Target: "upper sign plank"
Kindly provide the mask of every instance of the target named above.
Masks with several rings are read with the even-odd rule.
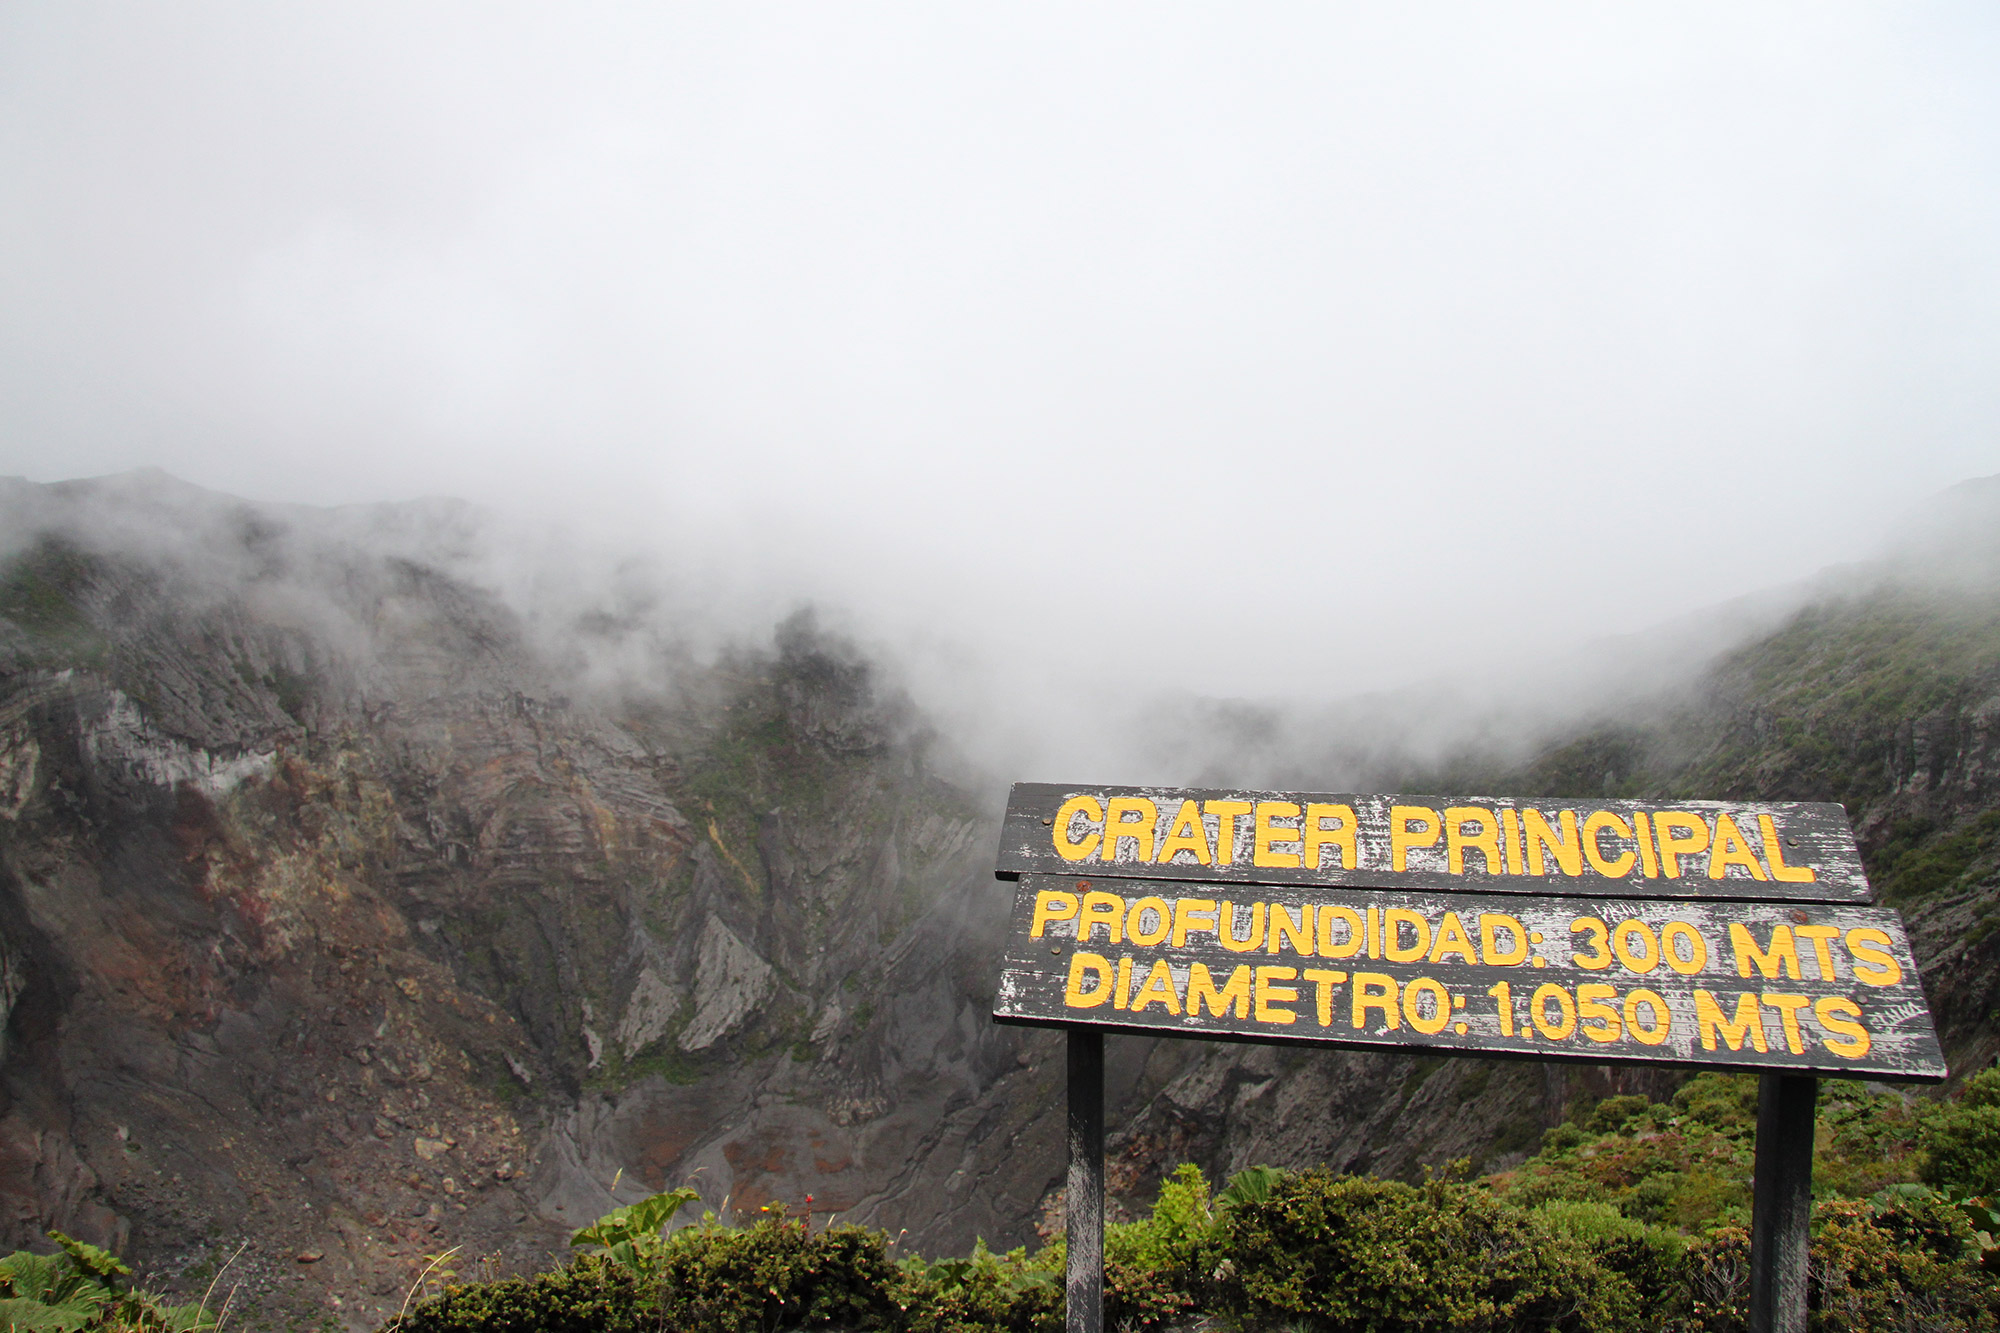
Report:
[[[1020,782],[1011,791],[995,873],[1004,880],[1039,873],[1244,883],[1374,887],[1579,896],[1745,899],[1863,903],[1872,897],[1843,807],[1829,803],[1638,802],[1603,800],[1290,793],[1198,789],[1079,787]]]

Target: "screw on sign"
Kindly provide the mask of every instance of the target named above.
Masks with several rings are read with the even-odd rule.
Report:
[[[995,1021],[1060,1026],[1070,1031],[1068,1328],[1081,1333],[1101,1327],[1102,1039],[1104,1031],[1482,1056],[1713,1068],[1762,1074],[1753,1220],[1752,1330],[1803,1330],[1813,1097],[1819,1076],[1938,1082],[1947,1072],[1899,916],[1873,906],[1851,830],[1840,806],[1808,803],[1631,802],[1016,785],[1010,798],[996,874],[1017,884],[1012,930],[996,994]]]

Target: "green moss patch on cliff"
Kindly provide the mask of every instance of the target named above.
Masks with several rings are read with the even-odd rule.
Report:
[[[24,631],[40,651],[60,666],[96,667],[104,663],[109,643],[93,623],[83,600],[104,572],[104,561],[57,536],[43,535],[25,550],[0,565],[0,614]]]

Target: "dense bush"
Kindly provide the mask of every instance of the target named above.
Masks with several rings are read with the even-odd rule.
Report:
[[[814,1233],[806,1223],[770,1216],[740,1230],[711,1225],[689,1228],[675,1234],[655,1273],[666,1327],[691,1333],[734,1333],[738,1330],[818,1329],[873,1330],[899,1326],[902,1313],[896,1291],[900,1275],[887,1256],[885,1236],[859,1227],[837,1226]]]
[[[1106,1229],[1105,1316],[1114,1331],[1207,1327],[1399,1333],[1446,1329],[1562,1333],[1742,1333],[1748,1303],[1748,1193],[1756,1104],[1755,1079],[1703,1074],[1662,1104],[1631,1096],[1605,1099],[1547,1135],[1542,1150],[1514,1171],[1470,1182],[1436,1178],[1421,1184],[1258,1167],[1240,1173],[1217,1195],[1197,1168],[1183,1165],[1164,1182],[1149,1217]],[[891,1263],[886,1237],[854,1226],[817,1231],[778,1212],[740,1229],[706,1220],[664,1237],[655,1230],[682,1205],[665,1194],[602,1219],[576,1241],[603,1251],[557,1273],[453,1290],[411,1312],[398,1333],[671,1330],[724,1333],[831,1328],[907,1333],[1058,1333],[1063,1324],[1063,1246]],[[1829,1084],[1821,1099],[1810,1276],[1813,1333],[1988,1333],[1996,1329],[1995,1286],[1979,1259],[1999,1252],[2000,1217],[1984,1194],[2000,1177],[2000,1072],[1975,1078],[1960,1100],[1935,1106],[1851,1084]]]
[[[1901,1197],[1876,1202],[1828,1201],[1816,1205],[1810,1270],[1814,1328],[1822,1333],[1864,1333],[1886,1329],[1921,1329],[1931,1333],[1994,1329],[1993,1290],[1965,1260],[1969,1227],[1959,1211],[1930,1198]]]
[[[113,1254],[55,1231],[48,1236],[59,1247],[52,1255],[20,1250],[0,1258],[0,1322],[12,1333],[199,1333],[217,1327],[217,1315],[202,1303],[174,1306],[131,1285],[132,1270]]]
[[[970,1259],[948,1259],[928,1264],[914,1257],[903,1262],[897,1300],[909,1333],[1060,1333],[1065,1323],[1062,1282],[1063,1249],[1059,1243],[1030,1258],[1022,1249],[996,1256],[979,1243]]]
[[[1959,1099],[1938,1105],[1924,1120],[1918,1137],[1926,1158],[1922,1172],[1925,1181],[1969,1195],[1982,1196],[2000,1193],[2000,1067],[1984,1071],[1968,1080]]]
[[[1586,1243],[1530,1211],[1510,1206],[1475,1187],[1433,1181],[1422,1188],[1365,1177],[1338,1177],[1317,1170],[1286,1175],[1263,1201],[1246,1202],[1222,1214],[1217,1230],[1215,1298],[1219,1308],[1246,1318],[1299,1320],[1332,1333],[1414,1333],[1418,1330],[1548,1329],[1605,1331],[1635,1329],[1641,1321],[1638,1294],[1632,1283],[1595,1257]]]
[[[385,1327],[399,1333],[635,1333],[660,1327],[652,1282],[602,1256],[585,1256],[570,1266],[530,1277],[451,1287],[441,1296],[419,1305]]]

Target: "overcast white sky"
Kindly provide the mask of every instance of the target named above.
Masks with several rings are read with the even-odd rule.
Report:
[[[1638,627],[1865,552],[1900,511],[1955,480],[2000,470],[2000,9],[1984,4],[627,6],[14,3],[0,7],[0,471],[46,480],[155,464],[199,484],[259,498],[328,503],[443,493],[556,516],[613,543],[653,544],[745,614],[817,596],[895,641],[926,633],[971,669],[1109,675],[1226,694],[1347,692]]]

